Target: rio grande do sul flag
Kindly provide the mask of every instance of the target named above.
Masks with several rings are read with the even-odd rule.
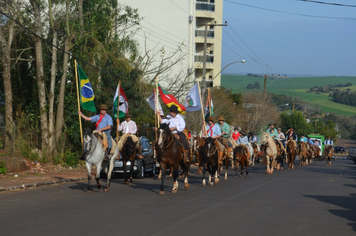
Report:
[[[78,63],[77,63],[79,82],[79,90],[81,107],[85,110],[90,111],[96,113],[96,109],[94,99],[95,98],[94,93],[88,78],[81,67],[80,67]]]
[[[119,102],[119,116],[118,118],[123,118],[128,111],[128,104],[126,96],[122,88],[122,86],[118,86],[116,90],[116,91],[113,102],[113,115],[115,119],[117,119],[117,114],[118,100]],[[118,98],[119,92],[119,88],[120,90],[120,98]]]
[[[157,103],[155,94],[155,90],[154,88],[153,92],[150,97],[145,100],[149,103],[149,104],[151,108],[155,111],[157,110],[156,105]],[[158,101],[159,111],[161,116],[164,116],[164,114],[160,103]]]
[[[171,107],[173,105],[177,106],[180,113],[185,113],[186,108],[181,104],[180,104],[174,96],[170,94],[161,87],[159,83],[158,86],[158,87],[162,101],[169,107]]]
[[[191,89],[186,98],[185,103],[186,111],[191,112],[197,111],[201,110],[201,103],[199,93],[198,83],[196,83]]]

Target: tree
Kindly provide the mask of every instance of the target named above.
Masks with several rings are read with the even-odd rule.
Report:
[[[303,115],[302,113],[298,111],[293,111],[295,112],[290,114],[287,112],[283,112],[281,115],[281,126],[282,130],[288,130],[289,128],[293,128],[297,134],[298,136],[305,135],[312,133],[313,129],[312,125],[305,120]]]

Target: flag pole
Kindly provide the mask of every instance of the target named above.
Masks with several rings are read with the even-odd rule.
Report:
[[[211,101],[211,97],[210,88],[208,88],[208,92],[209,96],[208,94],[209,102],[208,100],[209,106],[209,110],[210,116],[212,116]]]
[[[159,111],[159,107],[158,94],[158,76],[156,76],[156,94],[154,95],[158,96],[156,98],[156,111]],[[161,127],[160,126],[159,122],[159,118],[160,114],[157,114],[157,128]]]
[[[154,115],[155,119],[155,127],[157,127],[157,118],[159,118],[155,115],[157,114]],[[156,92],[154,88],[154,100],[156,104]],[[157,141],[157,133],[155,130],[155,141]],[[156,111],[157,108],[155,109],[155,113]],[[155,108],[156,106],[157,107],[156,105],[155,103]]]
[[[118,101],[117,108],[117,122],[116,137],[116,144],[118,144],[119,136],[119,134],[118,129],[120,124],[119,115],[120,98],[120,91],[121,81],[119,81],[118,88],[118,98],[117,96]]]
[[[206,126],[204,114],[204,109],[202,103],[201,93],[200,90],[199,81],[197,81],[198,85],[198,89],[201,106],[202,116],[203,121],[204,129],[206,129]],[[206,138],[206,134],[205,132],[205,136]]]
[[[80,106],[79,95],[78,80],[77,62],[75,59],[75,71],[76,83],[77,93],[78,109],[78,113],[80,112]],[[80,134],[82,147],[83,149],[83,138],[82,129],[81,116],[78,114],[79,118],[80,130]]]

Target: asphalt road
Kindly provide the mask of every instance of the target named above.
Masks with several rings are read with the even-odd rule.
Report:
[[[236,179],[230,169],[227,181],[222,180],[217,185],[202,187],[201,176],[196,175],[196,169],[192,170],[189,190],[184,189],[183,179],[179,179],[179,190],[177,194],[169,193],[173,182],[167,179],[165,195],[158,195],[160,183],[156,178],[134,179],[134,186],[122,185],[122,179],[114,179],[110,190],[106,193],[96,190],[89,194],[85,194],[86,182],[80,182],[0,194],[0,235],[171,235],[327,235],[356,235],[356,166],[351,160],[337,159],[327,168],[324,161],[315,162],[305,167],[296,166],[294,170],[280,170],[271,175],[265,174],[263,166],[259,165],[250,168],[250,176]]]

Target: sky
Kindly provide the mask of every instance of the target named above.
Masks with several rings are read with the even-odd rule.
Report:
[[[225,69],[223,74],[233,74],[250,73],[282,75],[290,76],[295,75],[336,76],[356,76],[356,7],[350,7],[322,4],[297,0],[224,0],[223,18],[229,25],[223,28],[222,61],[222,68],[232,62],[246,60],[245,64],[237,63],[233,64]],[[328,3],[335,3],[356,6],[356,0],[317,0]],[[309,15],[318,17],[309,17],[300,15]],[[336,18],[353,18],[351,19],[338,19]]]

